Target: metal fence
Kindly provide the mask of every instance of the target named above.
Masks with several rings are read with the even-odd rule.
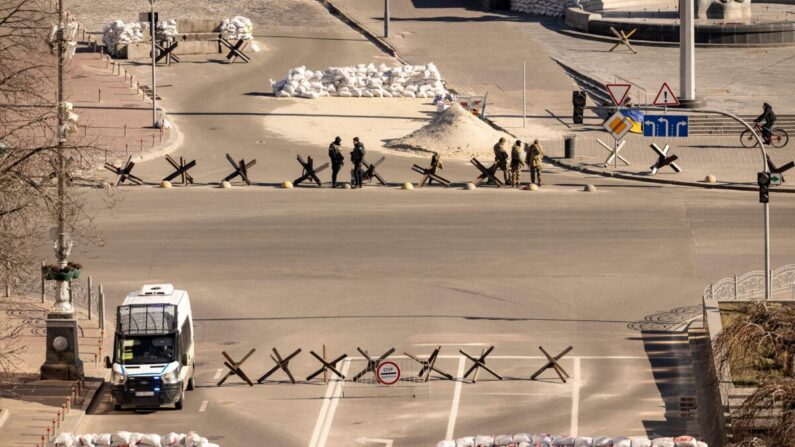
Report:
[[[380,383],[372,371],[368,372],[355,380],[353,380],[357,373],[365,370],[368,366],[368,359],[354,357],[349,360],[348,369],[349,373],[341,384],[343,397],[426,397],[430,396],[431,381],[425,381],[420,375],[421,364],[413,360],[403,357],[388,357],[383,362],[392,362],[397,365],[400,371],[400,376],[396,383],[389,385]]]
[[[744,274],[722,279],[707,286],[703,294],[703,300],[732,301],[752,301],[765,299],[765,278],[764,271],[753,271]],[[795,299],[793,295],[793,284],[795,280],[795,264],[789,264],[772,271],[772,297],[777,300],[790,300]]]

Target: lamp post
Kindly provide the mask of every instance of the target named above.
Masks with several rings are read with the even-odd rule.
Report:
[[[154,8],[154,0],[150,0],[150,24],[151,46],[151,58],[152,98],[152,116],[153,128],[158,128],[159,124],[157,119],[156,104],[157,100],[156,85],[156,49],[155,45],[156,31],[156,24]]]
[[[69,283],[59,276],[56,283],[55,303],[46,320],[46,359],[40,370],[41,378],[45,380],[74,380],[83,377],[83,364],[79,357],[78,336],[78,324],[70,298]],[[66,160],[64,154],[67,132],[67,116],[69,112],[65,104],[64,85],[65,53],[65,30],[63,2],[59,0],[57,6],[58,19],[57,42],[58,63],[57,68],[57,146],[56,175],[57,179],[56,216],[56,225],[53,244],[58,270],[63,272],[68,264],[67,260],[73,245],[72,241],[66,226],[67,215],[66,184]]]

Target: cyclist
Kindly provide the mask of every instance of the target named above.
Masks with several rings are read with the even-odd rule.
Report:
[[[776,120],[776,116],[771,105],[768,103],[763,103],[763,113],[755,119],[755,123],[759,123],[760,121],[764,121],[764,125],[762,128],[762,132],[765,144],[771,144],[772,132],[772,128]]]

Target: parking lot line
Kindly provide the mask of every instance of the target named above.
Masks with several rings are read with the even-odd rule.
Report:
[[[572,401],[570,433],[570,436],[578,437],[579,413],[580,388],[581,386],[581,361],[580,357],[574,357],[573,382]]]
[[[462,386],[465,363],[464,357],[459,356],[459,363],[456,377],[460,378],[456,381],[453,399],[451,407],[450,416],[449,416],[445,439],[453,439],[453,437],[458,411]]]
[[[323,404],[310,440],[309,447],[315,447],[317,444],[319,436],[325,422],[331,397],[336,388],[338,382],[336,380],[332,380],[328,385],[323,401]]]
[[[208,402],[207,400],[203,400],[201,404],[199,410],[200,414],[201,412],[205,412],[206,408],[207,408]]]
[[[216,381],[220,379],[222,373],[222,369],[218,368],[220,369],[217,369],[213,377],[213,380]]]

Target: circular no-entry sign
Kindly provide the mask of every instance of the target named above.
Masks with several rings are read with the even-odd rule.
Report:
[[[385,385],[392,385],[398,382],[400,378],[400,368],[395,362],[391,361],[385,361],[380,363],[376,370],[376,377],[379,383]]]

